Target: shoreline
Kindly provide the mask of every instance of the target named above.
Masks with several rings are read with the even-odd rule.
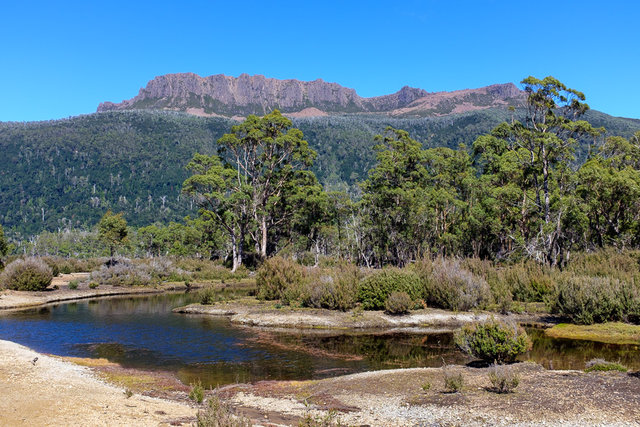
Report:
[[[233,324],[256,327],[307,329],[350,330],[362,331],[367,330],[376,330],[430,328],[458,328],[466,324],[493,318],[534,326],[551,326],[559,321],[556,317],[548,315],[525,315],[513,314],[505,315],[489,312],[455,312],[432,308],[414,310],[405,315],[389,315],[381,311],[356,311],[343,312],[335,310],[306,308],[275,307],[272,303],[251,301],[250,303],[234,302],[217,303],[213,305],[192,304],[175,308],[172,312],[183,314],[227,317]]]
[[[0,291],[0,313],[37,308],[59,303],[69,303],[83,300],[119,296],[151,295],[177,291],[186,291],[190,289],[197,289],[201,286],[197,283],[187,286],[181,282],[168,282],[155,287],[117,287],[106,285],[93,289],[85,288],[72,290],[67,287],[71,280],[87,278],[89,273],[72,273],[70,274],[63,274],[54,278],[50,286],[54,288],[39,292],[33,291],[20,291],[6,290]]]
[[[416,425],[519,425],[631,425],[640,420],[640,386],[639,373],[587,373],[580,371],[551,371],[529,361],[508,366],[520,377],[520,383],[514,393],[500,394],[491,391],[488,376],[489,369],[464,366],[397,369],[364,372],[317,380],[295,381],[285,380],[261,381],[251,384],[231,384],[205,393],[207,398],[215,395],[228,402],[241,414],[250,418],[254,425],[298,425],[305,420],[340,422],[347,425],[395,426]],[[7,425],[193,425],[197,411],[205,407],[187,400],[184,385],[180,391],[174,386],[161,397],[152,396],[145,392],[127,397],[124,386],[115,384],[111,379],[129,377],[135,380],[149,373],[142,370],[129,370],[102,359],[85,359],[64,358],[38,353],[14,342],[0,340],[0,383],[6,397],[0,401],[0,424]],[[464,376],[463,391],[456,393],[445,393],[442,379],[445,372]],[[109,376],[109,369],[115,369],[118,375]]]

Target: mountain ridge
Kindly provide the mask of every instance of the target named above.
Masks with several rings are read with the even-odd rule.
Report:
[[[475,89],[466,89],[448,92],[428,92],[423,89],[405,86],[395,93],[373,97],[360,97],[354,89],[319,79],[311,81],[301,81],[293,79],[280,80],[259,75],[251,76],[245,73],[237,77],[220,74],[203,77],[193,73],[179,73],[157,76],[146,84],[135,97],[118,103],[104,102],[97,107],[97,112],[120,110],[177,110],[196,115],[232,117],[253,114],[265,114],[276,108],[287,114],[319,115],[347,113],[381,113],[396,117],[420,117],[445,115],[490,108],[521,104],[526,95],[512,83],[496,84]]]

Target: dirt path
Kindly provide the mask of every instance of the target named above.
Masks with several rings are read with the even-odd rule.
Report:
[[[186,404],[137,395],[127,398],[122,388],[107,384],[99,379],[87,368],[57,358],[39,354],[27,348],[8,341],[0,341],[0,388],[2,395],[0,402],[0,425],[15,426],[55,426],[68,425],[91,426],[117,426],[126,425],[147,426],[191,424],[194,420],[196,409]]]

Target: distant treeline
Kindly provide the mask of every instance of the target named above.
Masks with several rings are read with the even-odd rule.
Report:
[[[130,225],[140,227],[157,223],[166,228],[171,221],[181,222],[185,216],[197,217],[197,207],[192,200],[181,193],[182,184],[189,175],[185,167],[195,152],[209,155],[218,154],[217,140],[237,122],[222,118],[201,118],[180,113],[153,111],[126,111],[94,114],[49,122],[0,123],[0,189],[0,221],[7,234],[18,240],[25,240],[46,230],[51,232],[78,229],[91,229],[108,209],[123,213]],[[326,190],[345,192],[354,203],[362,196],[360,184],[367,179],[369,170],[376,166],[375,135],[384,133],[387,126],[405,130],[425,148],[446,147],[456,149],[459,144],[466,144],[466,150],[473,160],[472,146],[477,137],[486,133],[502,122],[525,117],[526,110],[492,109],[442,117],[411,119],[395,119],[387,116],[351,115],[296,119],[292,124],[301,130],[311,149],[318,153],[311,169]],[[640,128],[640,121],[612,117],[601,113],[588,111],[584,117],[597,127],[606,126],[607,136],[620,135],[629,138]],[[597,140],[581,138],[575,146],[576,160],[570,163],[574,169],[603,141],[602,137]]]

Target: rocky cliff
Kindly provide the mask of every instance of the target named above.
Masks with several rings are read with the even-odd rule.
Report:
[[[243,116],[250,114],[264,114],[276,108],[291,115],[312,111],[319,115],[334,113],[385,113],[396,116],[411,116],[442,115],[498,106],[519,104],[525,95],[511,83],[452,92],[429,93],[422,89],[405,87],[393,94],[369,98],[360,97],[355,90],[318,79],[313,81],[283,80],[243,74],[238,77],[219,75],[203,77],[190,73],[157,76],[133,98],[120,103],[104,102],[99,105],[98,111],[145,109],[157,109],[178,110],[200,115]]]

